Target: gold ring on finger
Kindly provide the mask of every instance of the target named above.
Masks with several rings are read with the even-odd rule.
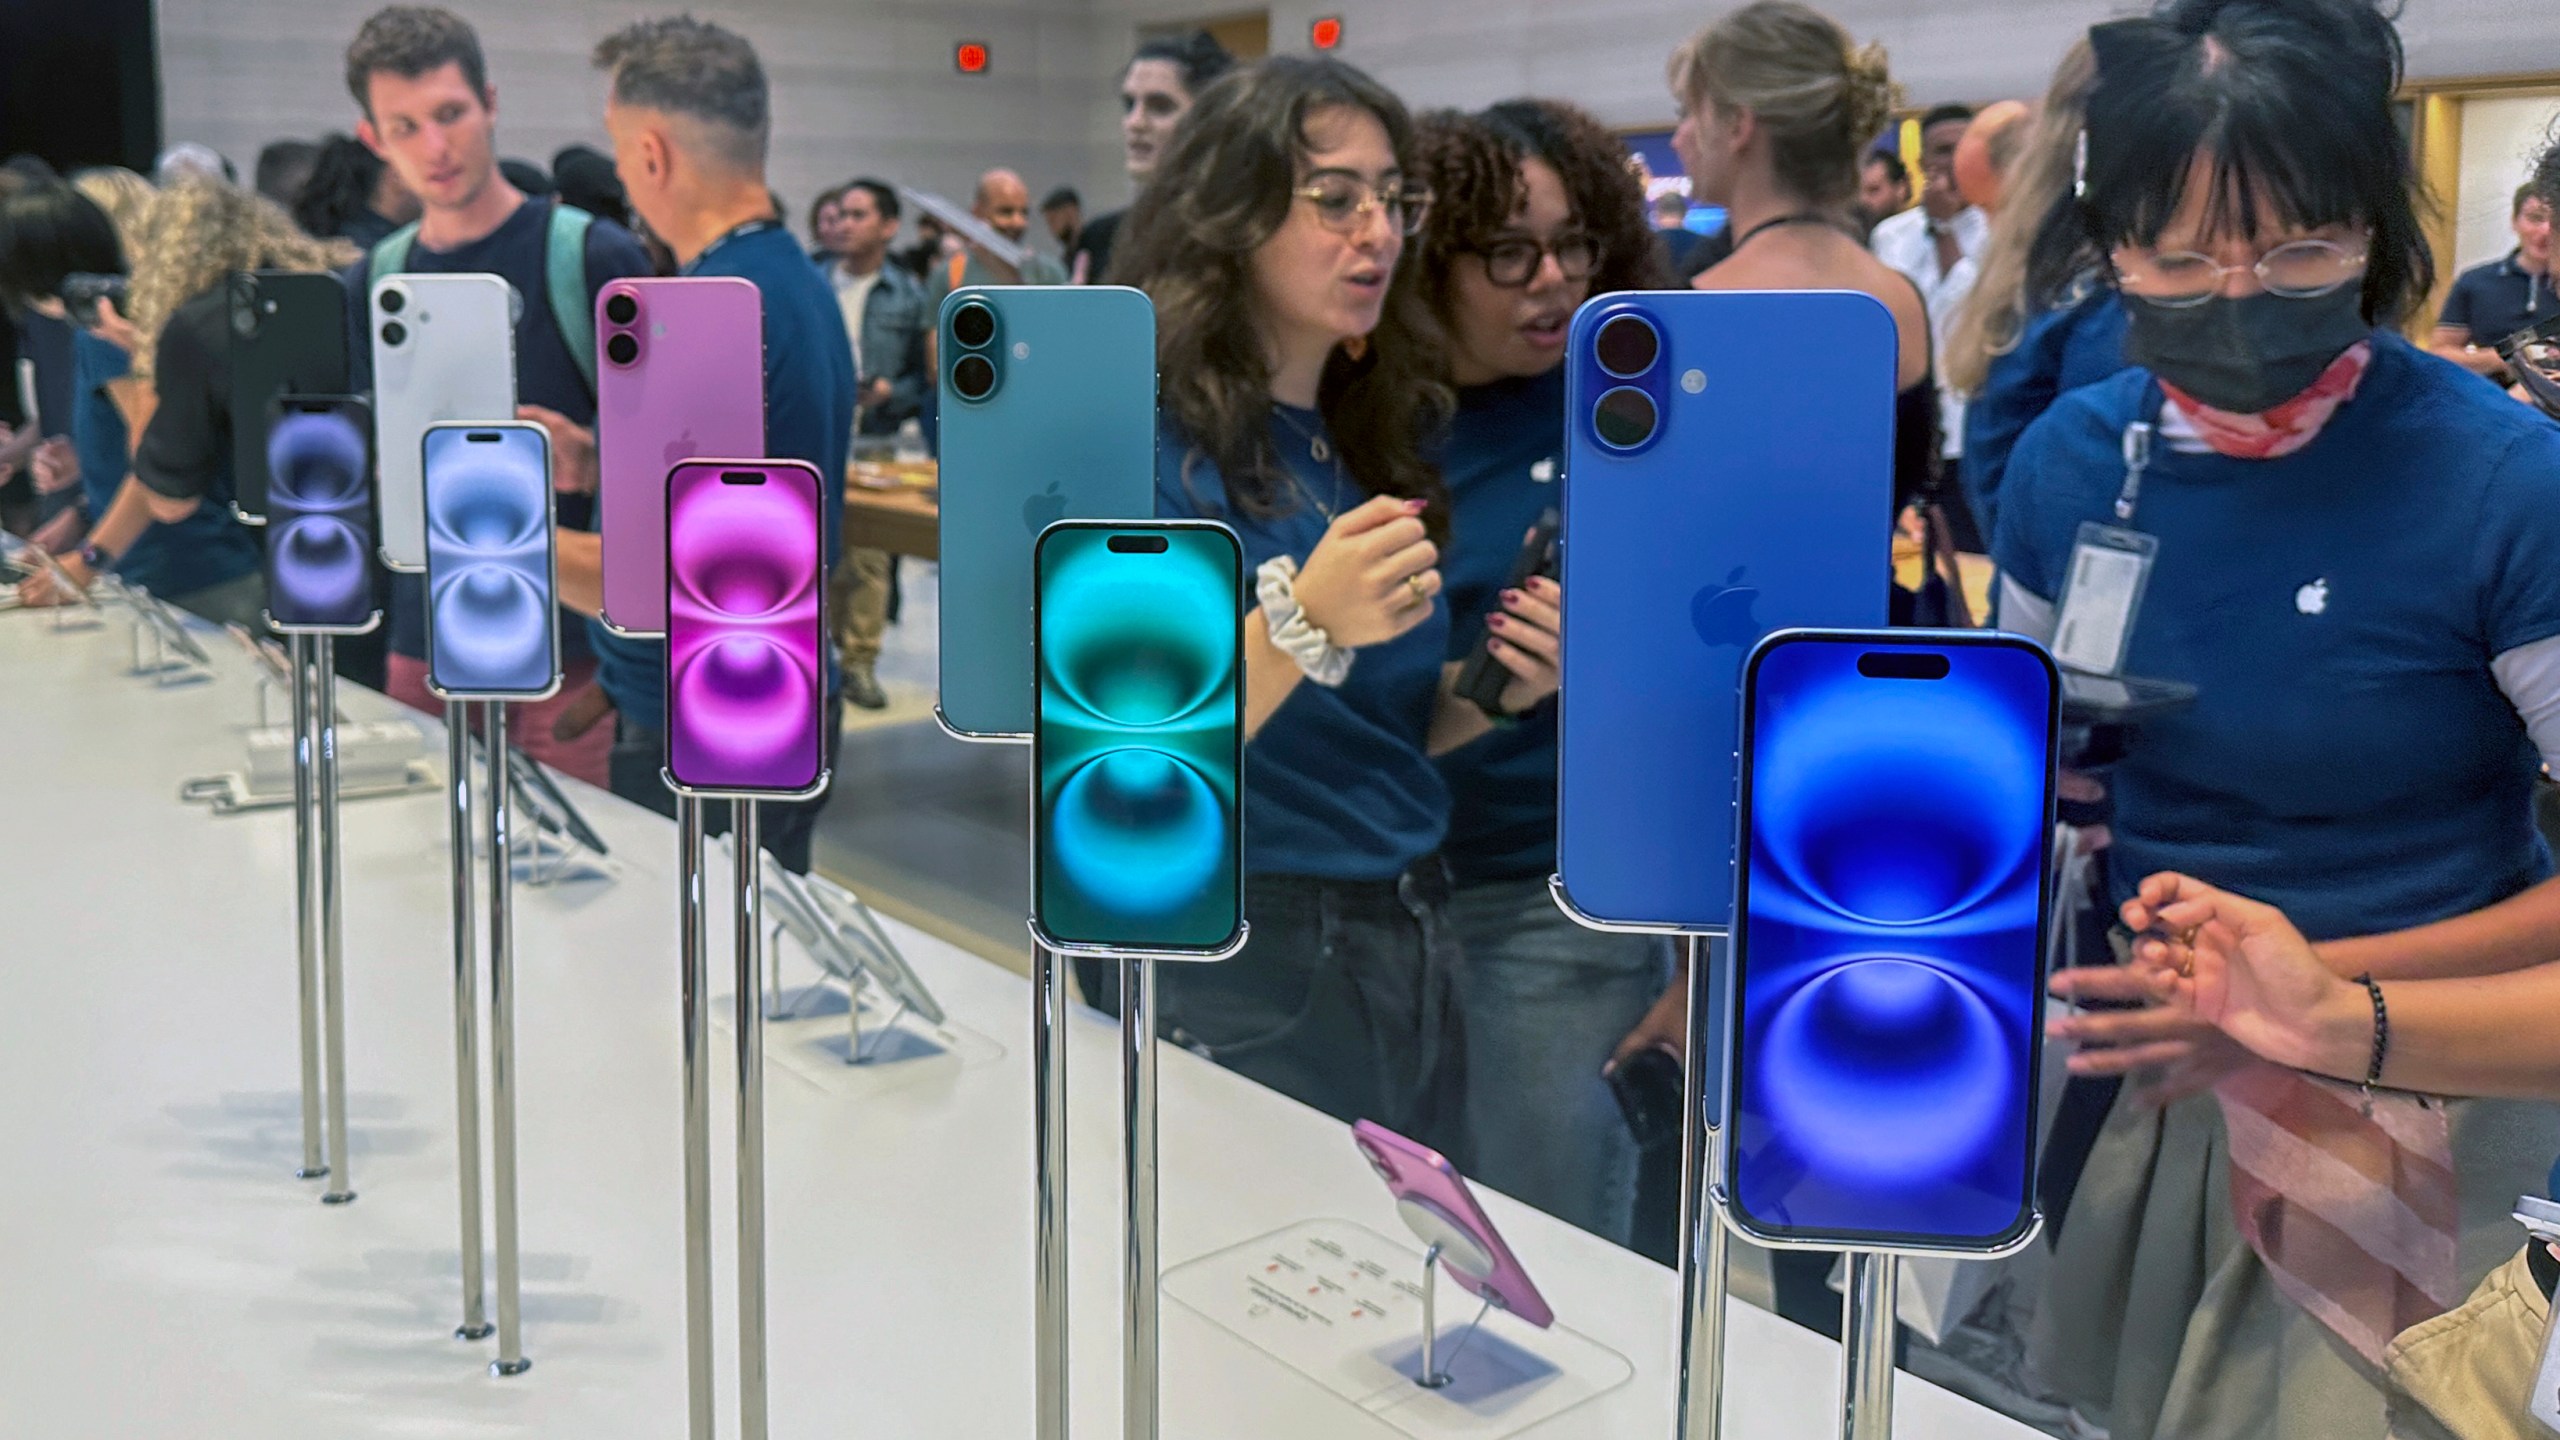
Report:
[[[1430,597],[1420,574],[1405,576],[1405,583],[1417,603],[1428,603]]]

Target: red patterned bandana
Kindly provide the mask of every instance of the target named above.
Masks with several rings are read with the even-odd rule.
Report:
[[[2306,391],[2260,414],[2244,414],[2212,409],[2164,381],[2163,390],[2211,450],[2228,458],[2269,459],[2290,455],[2308,445],[2342,405],[2354,396],[2372,360],[2373,343],[2364,340],[2344,351]]]

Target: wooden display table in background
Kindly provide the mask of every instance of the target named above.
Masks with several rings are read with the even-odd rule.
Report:
[[[843,541],[846,548],[868,548],[930,560],[938,559],[938,468],[932,460],[892,461],[858,460],[849,465],[846,484]]]

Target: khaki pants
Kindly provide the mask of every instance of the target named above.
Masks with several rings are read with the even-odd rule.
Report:
[[[833,635],[841,664],[849,670],[871,670],[881,651],[886,627],[893,557],[881,550],[853,548],[846,550],[832,582],[830,600]]]
[[[2392,1440],[2536,1440],[2549,1432],[2525,1410],[2548,1321],[2548,1306],[2525,1251],[2489,1275],[2462,1307],[2402,1332],[2386,1356],[2389,1401],[2393,1419]]]

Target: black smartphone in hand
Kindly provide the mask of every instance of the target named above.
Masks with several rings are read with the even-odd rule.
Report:
[[[1494,659],[1488,648],[1493,632],[1485,626],[1460,669],[1454,685],[1454,695],[1471,702],[1496,721],[1511,718],[1501,707],[1501,697],[1511,680],[1513,673]],[[1561,520],[1557,511],[1551,508],[1542,513],[1513,562],[1504,590],[1518,589],[1534,577],[1557,578],[1558,572],[1557,540]],[[1498,599],[1490,614],[1501,609]]]

